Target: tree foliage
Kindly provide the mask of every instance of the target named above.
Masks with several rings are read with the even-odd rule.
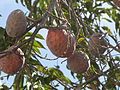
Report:
[[[25,54],[26,61],[25,65],[15,76],[13,84],[11,87],[9,87],[4,84],[0,87],[2,88],[12,88],[15,90],[57,90],[58,86],[60,85],[64,87],[64,90],[79,90],[89,88],[93,90],[116,90],[120,89],[120,21],[119,23],[120,15],[120,8],[115,5],[112,0],[16,0],[16,4],[17,3],[21,4],[28,9],[28,12],[26,12],[26,15],[28,23],[27,27],[27,31],[24,36],[23,36],[16,42],[14,39],[7,36],[4,28],[0,27],[0,51],[4,50],[12,45],[16,44],[22,49]],[[58,27],[56,28],[62,27],[66,26],[65,27],[72,32],[73,32],[76,37],[77,45],[77,51],[82,51],[86,53],[89,57],[90,61],[90,67],[88,71],[84,73],[74,74],[76,73],[71,72],[71,74],[75,79],[76,77],[77,82],[72,81],[72,80],[65,75],[59,68],[61,66],[53,67],[55,66],[48,68],[41,64],[41,62],[40,57],[41,59],[50,60],[47,62],[52,62],[52,60],[48,58],[41,56],[41,52],[40,50],[41,48],[45,49],[44,43],[43,45],[40,40],[44,40],[43,34],[37,33],[43,28]],[[91,55],[88,48],[88,41],[91,35],[97,32],[103,32],[105,35],[106,40],[108,44],[107,49],[107,50],[102,56],[98,57],[97,58]],[[7,78],[11,77],[8,74]],[[60,58],[56,58],[57,61]],[[115,27],[108,26],[111,25]]]

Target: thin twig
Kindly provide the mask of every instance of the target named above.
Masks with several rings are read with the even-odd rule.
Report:
[[[33,50],[33,51],[35,54],[36,55],[40,58],[43,59],[51,61],[52,60],[57,60],[58,58],[59,57],[52,59],[45,57],[47,56],[43,57],[38,54]]]
[[[96,74],[98,75],[94,76],[90,79],[83,83],[76,86],[75,85],[75,89],[77,87],[81,87],[86,85],[92,82],[101,76],[104,75],[114,69],[118,69],[119,66],[120,68],[119,62],[118,64],[109,69],[105,71],[100,73],[101,74]],[[73,88],[73,87],[72,86],[72,88]]]
[[[108,43],[109,47],[114,49],[115,51],[120,52],[120,49],[117,49],[116,46],[110,45],[112,44]]]

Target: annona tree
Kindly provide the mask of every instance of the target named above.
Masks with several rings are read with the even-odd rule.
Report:
[[[7,76],[0,78],[6,78],[8,79],[14,75],[14,80],[12,86],[8,86],[4,83],[0,88],[3,90],[9,89],[18,90],[58,90],[58,87],[62,87],[66,90],[80,90],[84,89],[99,90],[120,90],[120,21],[119,23],[120,15],[120,0],[16,0],[16,3],[22,4],[23,6],[27,8],[28,12],[21,11],[20,9],[16,9],[10,13],[6,22],[6,26],[4,29],[1,25],[0,30],[0,68],[1,72],[7,73]],[[57,66],[47,67],[43,65],[41,59],[50,60],[46,63],[52,62],[54,61],[45,55],[45,57],[41,55],[41,48],[45,49],[45,45],[40,40],[46,40],[47,46],[49,49],[57,58],[54,60],[58,61],[63,57],[64,61],[61,60],[61,64],[67,63],[63,68],[68,69],[71,73],[68,75],[74,77],[75,81],[67,76],[60,68],[61,66],[59,63]],[[45,27],[48,31],[47,37],[42,37],[44,36],[38,32]]]

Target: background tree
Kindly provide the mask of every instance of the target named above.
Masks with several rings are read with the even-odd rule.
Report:
[[[25,55],[26,61],[24,66],[19,72],[15,74],[14,84],[10,87],[6,86],[3,83],[2,88],[12,88],[15,90],[22,90],[26,89],[31,90],[31,89],[40,90],[56,90],[59,85],[63,86],[65,90],[71,90],[69,89],[79,90],[88,88],[94,90],[100,90],[98,89],[107,90],[107,89],[114,90],[119,90],[120,88],[120,32],[120,28],[119,23],[120,15],[120,11],[119,7],[115,5],[112,0],[16,0],[16,3],[20,3],[27,8],[29,12],[26,12],[27,22],[27,31],[19,38],[14,38],[10,37],[6,34],[5,30],[1,25],[0,32],[0,46],[1,54],[8,48],[13,45],[15,45],[18,47],[13,48],[13,50],[18,48],[19,47],[22,49]],[[59,69],[59,65],[55,67],[48,68],[41,64],[41,62],[40,57],[41,59],[50,60],[47,62],[53,62],[52,59],[42,56],[41,55],[40,48],[45,48],[44,45],[40,42],[41,38],[43,41],[44,39],[42,35],[38,33],[42,28],[46,28],[49,29],[54,27],[58,29],[66,29],[71,32],[75,35],[76,43],[76,51],[81,51],[87,54],[89,58],[90,62],[90,67],[86,72],[82,73],[77,73],[71,72],[72,76],[77,79],[77,82],[73,81],[69,78]],[[94,53],[94,49],[95,48],[91,47],[90,46],[89,40],[93,34],[97,33],[102,33],[102,35],[96,40],[92,46],[94,46],[99,39],[101,38],[105,38],[106,42],[105,48],[106,50],[104,54],[103,54],[99,52],[98,54],[99,49],[95,49],[97,55],[93,55],[95,54],[91,52],[93,51]],[[113,29],[106,25],[106,22],[111,23],[115,26]],[[6,76],[9,80],[10,75]],[[55,59],[55,60],[59,60],[59,57]],[[93,48],[91,51],[90,48]],[[101,47],[100,50],[102,49]]]

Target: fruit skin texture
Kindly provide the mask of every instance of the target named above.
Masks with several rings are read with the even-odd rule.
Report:
[[[53,54],[58,57],[62,57],[62,58],[71,56],[72,52],[73,54],[76,48],[76,44],[75,37],[69,32],[63,29],[51,28],[50,28],[48,32],[47,38],[46,42],[48,47]]]
[[[107,48],[107,44],[105,39],[104,39],[102,35],[104,34],[101,33],[94,33],[90,38],[90,39],[88,43],[88,48],[90,52],[93,56],[98,57],[102,54],[104,53]]]
[[[67,59],[67,65],[70,70],[75,73],[85,73],[88,69],[90,65],[89,60],[87,55],[82,52],[75,52],[72,56]]]
[[[120,0],[113,0],[113,1],[116,6],[120,7]]]
[[[8,35],[8,36],[13,37],[19,37],[24,33],[25,33],[27,25],[27,21],[23,11],[22,11],[18,9],[13,11],[12,11],[8,17],[7,19],[6,26],[6,31]]]
[[[1,70],[6,73],[10,75],[17,73],[23,66],[25,62],[25,57],[23,56],[24,54],[20,48],[19,47],[16,51],[9,54],[1,58],[0,59],[0,70]]]

